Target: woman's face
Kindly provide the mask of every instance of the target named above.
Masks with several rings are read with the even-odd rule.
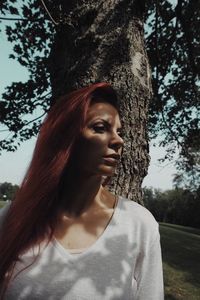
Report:
[[[103,101],[99,101],[91,104],[87,113],[85,126],[81,135],[78,145],[76,158],[76,164],[80,172],[86,175],[93,175],[112,176],[114,173],[122,152],[123,140],[121,137],[121,125],[119,116],[118,112],[115,107],[108,103]]]

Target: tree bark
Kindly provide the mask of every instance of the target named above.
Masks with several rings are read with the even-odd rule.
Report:
[[[110,184],[110,189],[116,193],[129,198],[137,202],[142,203],[141,185],[144,177],[146,175],[149,162],[147,128],[147,121],[148,105],[151,94],[151,81],[150,70],[144,43],[143,19],[144,7],[144,1],[128,0],[102,0],[98,1],[88,0],[79,0],[75,1],[63,1],[62,11],[64,12],[63,21],[58,27],[54,43],[49,60],[49,66],[51,77],[53,101],[62,94],[67,93],[75,89],[97,82],[108,82],[113,86],[117,93],[120,101],[120,108],[122,123],[124,127],[124,139],[125,143],[122,160],[116,175]]]

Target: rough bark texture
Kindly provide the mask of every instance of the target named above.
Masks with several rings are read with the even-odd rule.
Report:
[[[121,118],[125,129],[124,134],[125,145],[121,164],[115,177],[110,184],[111,190],[140,203],[142,203],[141,187],[142,181],[147,172],[149,162],[147,132],[147,118],[148,104],[151,93],[150,74],[148,61],[144,45],[144,37],[142,17],[144,1],[124,0],[101,0],[97,1],[89,0],[70,1],[66,1],[62,9],[65,11],[64,24],[60,24],[57,28],[57,34],[50,58],[50,70],[52,83],[53,99],[56,99],[60,95],[80,87],[86,86],[92,83],[105,81],[111,83],[117,92],[120,102]]]

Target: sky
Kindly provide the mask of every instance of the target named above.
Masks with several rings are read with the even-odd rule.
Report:
[[[36,138],[32,138],[32,139],[26,142],[22,143],[18,150],[14,152],[2,152],[0,156],[0,183],[7,181],[16,184],[20,184],[22,180],[28,166],[31,160],[32,154],[36,140]],[[165,155],[165,148],[161,147],[154,147],[150,142],[150,152],[151,160],[150,165],[148,170],[148,174],[145,178],[143,182],[143,186],[157,188],[164,190],[170,189],[174,186],[172,184],[173,178],[173,174],[175,174],[176,170],[172,163],[166,162],[162,164],[157,160]],[[14,81],[26,81],[28,77],[28,73],[27,70],[14,60],[8,58],[10,53],[12,52],[12,48],[11,43],[7,42],[6,37],[2,31],[0,34],[0,64],[1,68],[0,75],[0,95],[5,91],[5,87],[12,83]],[[9,133],[0,131],[0,139],[2,139]],[[4,129],[0,125],[0,130]]]

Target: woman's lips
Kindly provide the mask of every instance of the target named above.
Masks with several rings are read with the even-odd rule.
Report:
[[[113,166],[114,166],[118,163],[118,159],[117,159],[110,157],[105,157],[103,158],[106,163],[107,164]]]

